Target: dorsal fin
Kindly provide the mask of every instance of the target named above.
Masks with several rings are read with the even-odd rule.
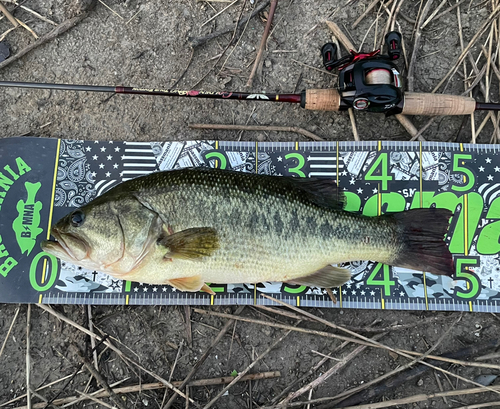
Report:
[[[342,210],[344,207],[346,202],[346,198],[343,192],[332,179],[308,178],[304,178],[286,177],[288,183],[295,186],[306,193],[309,200],[314,203],[320,206],[332,209]]]

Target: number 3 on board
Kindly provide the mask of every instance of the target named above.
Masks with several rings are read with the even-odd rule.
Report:
[[[291,167],[287,170],[291,173],[292,173],[296,174],[301,177],[307,177],[301,169],[303,168],[305,164],[305,160],[302,154],[296,153],[290,153],[286,155],[285,154],[285,159],[296,159],[298,162],[297,166],[293,167]]]

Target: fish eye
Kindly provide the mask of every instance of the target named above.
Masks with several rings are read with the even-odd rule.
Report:
[[[73,227],[79,227],[84,223],[85,219],[85,215],[82,210],[77,210],[73,212],[70,217],[70,222]]]

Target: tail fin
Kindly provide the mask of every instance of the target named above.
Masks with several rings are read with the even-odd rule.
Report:
[[[402,244],[399,251],[390,263],[392,265],[422,271],[429,272],[433,274],[450,276],[454,274],[454,265],[452,256],[444,240],[446,234],[449,226],[449,221],[453,214],[450,210],[434,208],[427,209],[415,209],[404,212],[392,214],[387,216],[395,219],[399,223],[402,234],[401,236]]]

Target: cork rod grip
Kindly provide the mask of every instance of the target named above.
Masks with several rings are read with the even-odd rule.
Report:
[[[308,89],[305,93],[305,101],[304,108],[310,110],[337,111],[339,110],[340,104],[340,96],[337,90],[333,89]]]
[[[476,108],[476,103],[473,98],[442,94],[418,93],[404,93],[404,105],[402,114],[409,115],[427,115],[431,116],[440,115],[465,115],[473,113]]]

